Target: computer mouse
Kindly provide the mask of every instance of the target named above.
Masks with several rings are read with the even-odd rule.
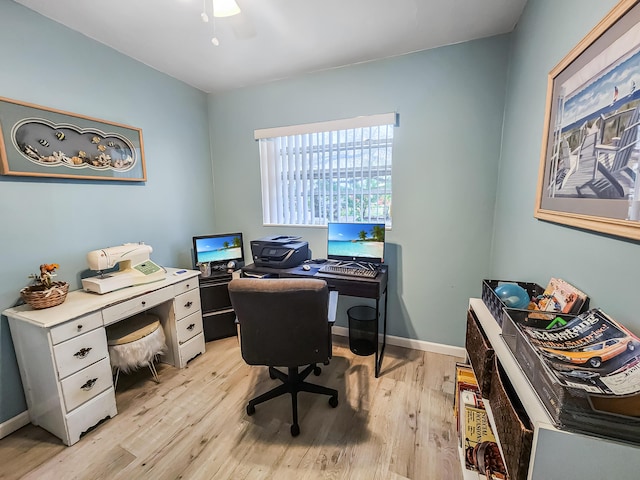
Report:
[[[310,271],[311,269],[311,267],[307,264],[306,264],[302,266],[302,269],[306,271]]]

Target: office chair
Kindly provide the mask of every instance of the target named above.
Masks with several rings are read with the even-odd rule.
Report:
[[[242,357],[248,365],[268,365],[270,378],[281,380],[282,384],[269,391],[250,400],[245,410],[249,416],[254,415],[256,405],[286,393],[292,394],[293,423],[291,427],[291,435],[295,437],[299,434],[297,399],[298,392],[307,392],[330,395],[329,405],[335,408],[338,404],[338,394],[336,390],[306,382],[305,378],[313,371],[316,376],[322,372],[319,363],[328,363],[332,354],[331,327],[335,317],[335,308],[337,304],[337,292],[329,292],[325,282],[317,279],[272,279],[238,278],[232,280],[228,286],[229,296],[237,317]],[[288,369],[288,374],[274,368],[281,367]]]

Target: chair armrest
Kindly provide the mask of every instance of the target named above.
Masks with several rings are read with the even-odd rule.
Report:
[[[329,294],[328,315],[328,319],[329,323],[335,323],[336,319],[338,299],[339,296],[338,291],[330,291]]]

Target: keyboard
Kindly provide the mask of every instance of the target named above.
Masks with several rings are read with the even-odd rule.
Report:
[[[333,265],[327,264],[329,265],[323,265],[317,272],[348,276],[370,278],[375,278],[379,272],[375,269],[371,270],[371,269]]]

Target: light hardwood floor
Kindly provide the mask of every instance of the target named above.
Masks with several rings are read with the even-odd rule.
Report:
[[[152,381],[148,368],[121,378],[116,396],[119,414],[88,433],[75,445],[67,448],[55,437],[39,428],[29,425],[0,440],[0,479],[200,479],[295,480],[326,479],[457,480],[462,478],[453,415],[454,366],[458,358],[387,345],[380,378],[375,378],[373,356],[359,357],[350,352],[342,336],[334,341],[334,357],[319,377],[310,376],[309,381],[339,389],[339,404],[335,409],[329,407],[327,396],[304,393],[299,395],[299,417],[301,432],[297,438],[290,437],[291,406],[289,396],[283,396],[257,406],[255,415],[248,417],[245,411],[246,401],[276,385],[278,381],[269,379],[266,367],[250,367],[242,361],[237,339],[230,338],[207,343],[206,352],[181,370],[162,364],[158,367],[161,384]]]

